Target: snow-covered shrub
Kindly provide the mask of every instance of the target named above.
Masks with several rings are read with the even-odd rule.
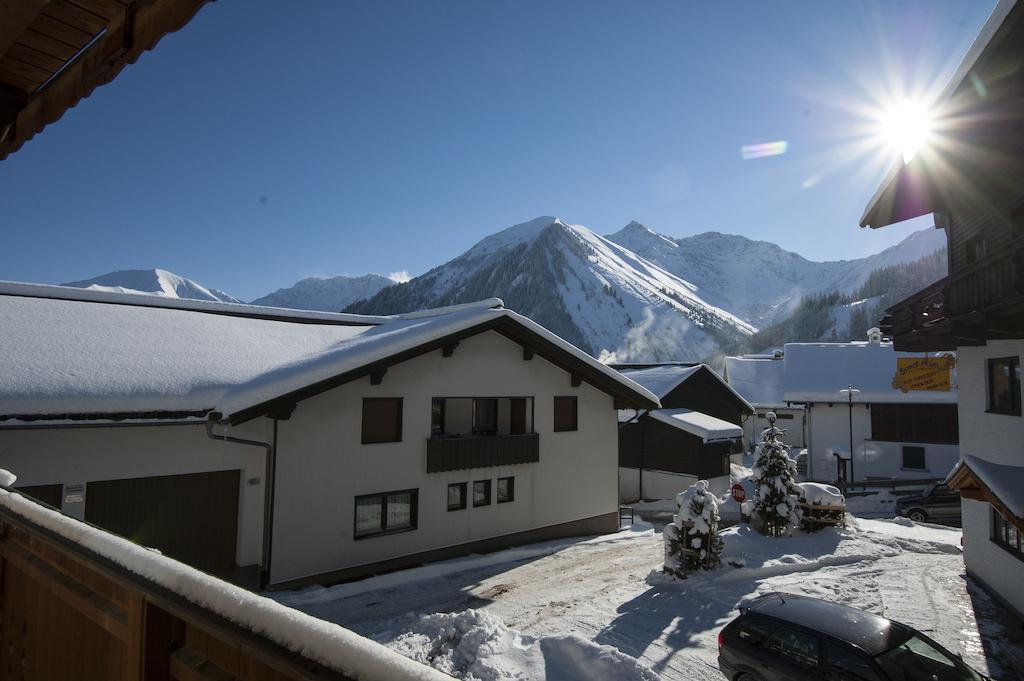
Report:
[[[829,525],[833,526],[845,523],[846,503],[845,498],[839,489],[833,486],[814,482],[797,483],[800,490],[800,500],[805,505],[801,521],[801,527],[806,531],[814,531]]]
[[[720,555],[724,545],[718,531],[720,518],[719,511],[719,500],[709,491],[707,480],[701,480],[676,496],[677,513],[673,517],[673,522],[664,529],[665,545],[664,571],[679,576],[684,570],[711,569],[720,564]]]
[[[775,426],[776,415],[769,411],[766,416],[770,426],[762,431],[762,439],[755,451],[756,460],[753,468],[754,492],[753,516],[757,527],[765,534],[772,536],[780,536],[800,521],[799,488],[795,483],[796,473],[796,463],[788,456],[788,447],[778,438],[784,432]]]

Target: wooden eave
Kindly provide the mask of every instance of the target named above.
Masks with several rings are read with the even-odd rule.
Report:
[[[443,349],[447,346],[487,331],[493,331],[531,350],[536,355],[567,371],[566,388],[574,380],[579,379],[615,397],[615,409],[651,409],[659,407],[658,403],[635,391],[539,334],[506,316],[500,316],[381,359],[317,382],[223,417],[234,426],[270,413],[286,405],[291,405],[363,377],[383,374],[390,367],[430,352]]]
[[[1005,504],[996,496],[985,482],[966,464],[961,462],[948,480],[948,485],[959,492],[961,497],[973,500],[987,502],[997,509],[1007,521],[1017,527],[1019,531],[1024,532],[1024,519],[1009,511]]]
[[[0,0],[0,160],[5,159],[99,86],[112,81],[125,65],[135,62],[143,52],[154,48],[161,38],[187,24],[207,0]]]

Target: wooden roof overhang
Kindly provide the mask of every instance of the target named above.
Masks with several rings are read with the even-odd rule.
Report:
[[[6,158],[99,86],[111,82],[125,65],[135,62],[144,51],[152,49],[163,36],[186,25],[207,0],[0,0],[0,161]]]
[[[230,414],[224,415],[215,412],[209,415],[211,419],[238,425],[262,416],[288,410],[298,402],[360,378],[373,377],[386,381],[385,375],[388,368],[432,351],[441,350],[449,356],[457,352],[458,342],[487,331],[494,331],[523,347],[523,361],[529,361],[536,355],[568,372],[568,385],[576,386],[584,381],[614,397],[615,409],[654,409],[661,405],[599,370],[540,334],[507,316],[500,316],[348,371]]]
[[[1000,498],[995,495],[987,484],[965,463],[961,462],[948,479],[948,485],[959,492],[961,497],[973,500],[987,502],[999,511],[1001,515],[1022,532],[1024,532],[1024,519],[1009,510]]]
[[[997,208],[1007,212],[1020,203],[1024,184],[1024,23],[1024,2],[1001,0],[984,26],[934,107],[936,141],[920,150],[909,163],[896,162],[868,204],[859,222],[862,227],[878,228],[928,214],[941,212],[986,214]]]

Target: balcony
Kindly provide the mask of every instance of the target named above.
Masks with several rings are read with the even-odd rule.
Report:
[[[539,436],[536,432],[517,435],[492,435],[439,438],[431,438],[427,440],[427,472],[431,473],[518,464],[535,463],[539,461]]]
[[[897,350],[918,351],[951,350],[959,346],[980,345],[991,339],[1024,337],[1024,241],[1019,239],[1001,253],[986,258],[957,273],[938,281],[907,299],[889,308],[881,324],[882,331],[893,338]]]

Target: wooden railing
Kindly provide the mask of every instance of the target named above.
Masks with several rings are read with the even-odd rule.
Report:
[[[937,330],[951,320],[1004,305],[1009,301],[1024,296],[1024,240],[1017,239],[1010,247],[995,255],[985,258],[954,274],[938,281],[888,309],[881,326],[883,332],[900,342],[900,337],[913,332]]]
[[[539,461],[539,435],[535,433],[518,435],[505,435],[441,438],[432,438],[427,440],[427,472],[430,473],[526,463],[534,463]]]

